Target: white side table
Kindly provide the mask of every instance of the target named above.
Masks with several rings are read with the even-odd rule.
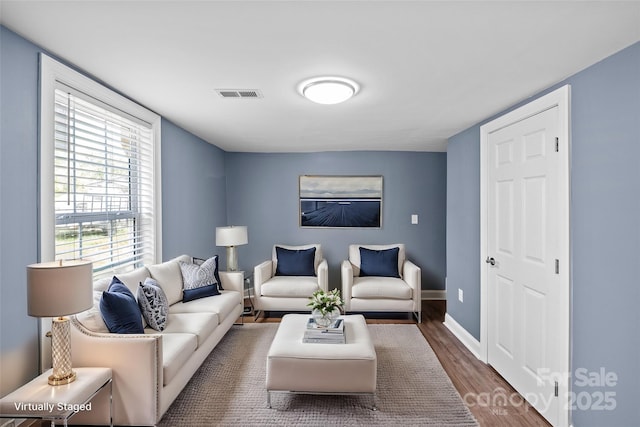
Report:
[[[112,370],[108,368],[90,368],[74,368],[78,378],[73,382],[65,385],[54,386],[48,385],[48,376],[52,374],[50,369],[30,382],[4,397],[0,401],[0,418],[37,419],[50,420],[52,426],[61,421],[64,426],[68,426],[68,419],[77,413],[91,409],[91,399],[107,386],[109,390],[109,404],[110,426],[113,426],[112,398]]]

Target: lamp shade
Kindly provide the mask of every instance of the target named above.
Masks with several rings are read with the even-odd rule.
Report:
[[[93,307],[92,262],[85,260],[71,260],[40,263],[27,266],[27,283],[28,315],[35,317],[55,317],[78,313]]]
[[[248,243],[248,232],[246,226],[229,226],[225,227],[216,227],[216,246],[224,246],[226,247],[244,245]]]

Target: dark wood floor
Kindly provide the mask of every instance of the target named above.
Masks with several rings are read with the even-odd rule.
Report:
[[[551,426],[535,409],[528,405],[516,391],[490,366],[485,364],[476,358],[443,324],[446,308],[446,301],[423,301],[423,307],[422,322],[419,326],[423,334],[433,349],[456,388],[481,426],[499,427],[526,426]]]
[[[437,356],[440,362],[463,399],[481,426],[506,427],[551,426],[536,410],[527,405],[512,387],[492,368],[476,358],[443,324],[446,310],[446,301],[427,300],[422,302],[422,321],[419,328]],[[414,319],[381,315],[377,316],[367,316],[367,323],[414,323]],[[271,312],[268,317],[259,316],[256,322],[279,322],[279,315]],[[245,321],[254,322],[253,318],[245,315]]]

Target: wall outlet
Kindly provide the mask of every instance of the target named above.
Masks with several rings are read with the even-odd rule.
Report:
[[[463,302],[463,290],[459,288],[458,291],[458,298],[460,302]]]
[[[411,224],[418,224],[418,215],[416,214],[412,214],[411,217]]]

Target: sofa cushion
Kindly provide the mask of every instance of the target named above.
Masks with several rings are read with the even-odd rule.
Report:
[[[165,329],[164,328],[163,334],[181,333],[189,333],[195,335],[197,338],[198,347],[208,338],[219,323],[218,316],[216,313],[173,313],[170,311]]]
[[[410,286],[401,279],[385,277],[355,277],[353,283],[351,293],[353,298],[372,299],[378,298],[391,299],[412,299],[412,290]]]
[[[129,334],[144,333],[142,322],[141,313],[135,298],[127,286],[120,282],[115,275],[108,290],[103,292],[100,304],[100,310],[105,323],[111,333],[116,333]]]
[[[314,264],[316,248],[314,247],[306,249],[289,249],[278,246],[276,246],[277,262],[275,276],[315,276],[315,266]]]
[[[138,305],[147,324],[151,328],[158,331],[162,331],[165,327],[167,319],[169,305],[164,291],[159,287],[154,279],[150,278],[146,278],[144,283],[140,283],[137,292]]]
[[[319,289],[318,281],[315,277],[303,276],[275,276],[262,284],[260,288],[262,296],[275,297],[292,297],[296,298],[305,297],[310,297],[312,293]]]
[[[90,309],[75,315],[75,318],[86,328],[91,331],[101,333],[108,333],[109,331],[105,323],[100,310],[100,302],[102,297],[103,291],[107,289],[108,287],[100,291],[93,290],[93,305]]]
[[[116,276],[131,292],[135,296],[137,292],[138,286],[140,282],[144,282],[145,279],[150,276],[149,272],[146,267],[141,267],[129,272],[116,274]]]
[[[201,265],[179,261],[179,265],[183,280],[183,302],[186,302],[205,297],[219,295],[219,277],[217,273],[218,268],[217,264],[217,255],[203,262]]]
[[[165,294],[170,305],[171,305],[182,300],[182,289],[183,287],[182,276],[179,265],[177,260],[171,260],[160,264],[151,265],[147,267],[150,273],[151,277],[155,279],[160,287],[164,290]]]
[[[195,335],[186,333],[168,333],[162,335],[162,349],[163,381],[163,385],[169,384],[180,370],[191,357],[197,348],[197,338]],[[152,330],[149,332],[156,332]]]
[[[219,295],[214,298],[205,298],[192,301],[187,303],[181,302],[172,305],[170,309],[171,313],[201,313],[206,312],[218,314],[219,322],[222,323],[230,314],[230,313],[240,305],[242,301],[242,296],[239,292],[233,291],[222,291]]]
[[[376,250],[360,247],[360,276],[376,276],[400,278],[398,267],[398,259],[399,249],[398,247],[387,249]]]
[[[108,289],[112,279],[111,277],[107,277],[100,279],[96,280],[93,284],[93,288],[94,292],[99,291],[101,296],[102,292]]]

